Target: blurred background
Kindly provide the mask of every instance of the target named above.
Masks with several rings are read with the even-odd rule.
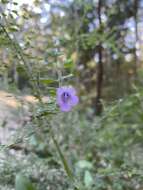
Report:
[[[131,0],[127,1],[103,0],[101,2],[97,0],[77,1],[72,0],[42,1],[21,1],[23,0],[8,1],[4,0],[1,4],[1,22],[3,23],[6,17],[7,21],[6,24],[11,35],[15,35],[24,52],[29,58],[29,62],[30,68],[34,70],[34,74],[44,78],[45,75],[55,77],[55,69],[50,70],[51,64],[55,61],[55,57],[52,55],[58,52],[60,55],[56,56],[60,64],[68,64],[65,66],[69,67],[70,71],[62,71],[64,76],[67,72],[76,75],[76,79],[74,79],[81,95],[87,97],[86,102],[99,112],[97,104],[99,103],[97,99],[101,99],[109,101],[121,98],[126,95],[132,92],[134,84],[142,85],[142,37],[143,19],[142,10],[143,2],[138,0],[135,1]],[[1,52],[1,65],[0,70],[1,82],[1,86],[8,89],[12,87],[23,91],[24,90],[29,88],[28,76],[22,71],[23,67],[21,62],[14,59],[14,53],[6,46],[9,43],[1,28]]]
[[[59,163],[58,156],[52,155],[53,151],[52,145],[48,146],[42,131],[38,127],[42,122],[40,117],[34,122],[30,120],[41,108],[37,100],[41,95],[45,104],[50,102],[51,108],[47,108],[52,112],[57,109],[50,101],[55,98],[56,89],[60,83],[63,85],[73,85],[77,90],[80,102],[76,109],[66,115],[61,113],[52,120],[53,126],[60,126],[60,129],[55,127],[55,134],[61,132],[62,136],[58,135],[60,143],[63,149],[70,161],[69,162],[73,170],[80,180],[84,185],[85,189],[97,190],[142,190],[143,165],[142,158],[143,152],[142,148],[143,142],[143,91],[142,87],[143,83],[143,0],[25,0],[0,0],[0,119],[0,139],[1,145],[15,144],[8,150],[2,146],[0,155],[1,159],[1,171],[0,184],[2,190],[12,190],[14,187],[14,177],[17,171],[21,171],[35,183],[39,190],[72,190]],[[33,130],[34,125],[35,135],[24,136]],[[42,109],[42,116],[50,117]],[[33,89],[31,82],[36,85],[38,90]],[[31,166],[35,158],[35,171]],[[25,164],[20,162],[25,158]],[[27,145],[32,148],[27,150]],[[20,190],[29,190],[25,188]]]

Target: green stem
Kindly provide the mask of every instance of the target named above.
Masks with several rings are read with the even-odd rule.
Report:
[[[54,136],[54,134],[52,130],[51,131],[51,136],[54,144],[56,148],[62,162],[65,170],[68,176],[73,183],[74,186],[76,190],[80,190],[79,185],[75,179],[74,178],[73,172],[71,170],[65,157],[61,150],[59,145],[58,142]]]
[[[53,133],[51,129],[51,136],[55,146],[57,150],[62,162],[64,166],[64,168],[69,178],[73,181],[74,179],[73,174],[70,168],[69,167],[64,155],[63,154],[57,141],[55,138]]]

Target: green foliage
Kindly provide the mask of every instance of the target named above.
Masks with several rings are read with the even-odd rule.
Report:
[[[142,171],[143,167],[142,156],[142,143],[143,145],[142,129],[143,115],[142,117],[143,107],[143,92],[142,89],[137,91],[132,95],[128,96],[109,105],[105,106],[104,111],[101,117],[95,117],[93,120],[89,118],[90,110],[87,109],[86,115],[77,111],[74,111],[68,114],[57,114],[53,118],[42,109],[40,104],[35,107],[32,112],[33,116],[32,121],[25,126],[22,130],[17,131],[17,138],[26,146],[25,153],[21,152],[23,157],[19,158],[8,156],[4,163],[8,162],[9,163],[8,167],[1,167],[1,172],[5,174],[5,183],[13,184],[13,179],[16,173],[22,172],[22,176],[29,176],[39,190],[44,190],[47,186],[55,190],[61,190],[65,189],[74,190],[73,185],[69,182],[67,177],[61,168],[62,168],[61,162],[59,160],[59,155],[56,154],[55,149],[51,140],[49,131],[51,127],[53,128],[62,150],[65,153],[71,168],[76,178],[80,183],[81,189],[96,190],[103,190],[107,187],[114,190],[134,189],[137,185],[141,190],[143,185],[142,182],[143,175]],[[49,108],[54,115],[55,107],[52,112],[52,106],[45,103],[45,108]],[[3,175],[1,175],[0,182],[3,178]],[[20,181],[20,185],[25,183]],[[34,165],[32,165],[34,159]]]
[[[18,174],[16,177],[15,188],[15,190],[36,190],[32,184],[26,177],[21,175],[22,174]]]

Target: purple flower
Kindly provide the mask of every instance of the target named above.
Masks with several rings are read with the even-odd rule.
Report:
[[[59,106],[61,111],[65,112],[69,112],[72,108],[74,106],[78,104],[79,100],[78,96],[76,95],[76,91],[73,87],[69,87],[65,86],[63,87],[59,87],[57,90],[57,103]]]

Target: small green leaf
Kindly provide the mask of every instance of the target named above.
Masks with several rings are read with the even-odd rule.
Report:
[[[57,82],[57,80],[49,79],[43,78],[41,78],[39,79],[41,83],[49,85],[47,84],[51,84]]]
[[[92,185],[93,183],[93,179],[90,172],[87,170],[86,169],[84,176],[84,182],[86,187],[88,187]]]
[[[73,74],[70,74],[62,77],[61,76],[62,80],[67,79],[73,77]]]
[[[17,2],[13,2],[14,5],[18,5],[18,3]]]
[[[18,12],[16,10],[12,10],[13,14],[14,12],[18,17]]]
[[[10,29],[9,30],[12,32],[17,32],[19,30],[17,26],[12,26],[8,28]]]
[[[88,161],[84,160],[80,160],[79,163],[78,161],[76,165],[80,168],[83,169],[87,168],[88,169],[92,169],[92,163]]]
[[[64,68],[68,68],[67,69],[69,68],[70,69],[71,67],[72,69],[74,65],[72,59],[70,59],[66,60],[66,62],[64,64]]]
[[[24,176],[20,174],[19,173],[16,177],[15,184],[15,190],[36,190],[36,189],[32,184],[29,179]]]
[[[1,0],[2,3],[5,4],[9,3],[9,0]]]
[[[54,89],[50,89],[49,92],[50,95],[54,97],[55,95],[56,97],[56,90]]]

